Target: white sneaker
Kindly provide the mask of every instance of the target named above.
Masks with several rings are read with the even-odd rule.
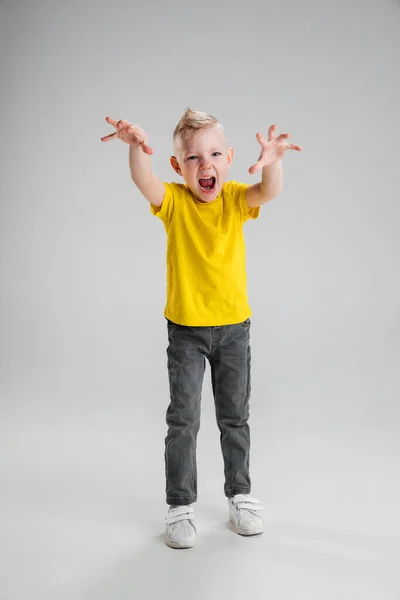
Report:
[[[237,533],[244,536],[249,536],[263,533],[264,529],[264,524],[262,518],[256,513],[264,509],[259,500],[252,498],[248,495],[242,494],[238,494],[233,497],[228,499],[229,511],[229,520],[234,523]]]
[[[194,519],[194,511],[191,505],[170,507],[165,518],[166,526],[165,543],[172,548],[180,549],[193,547],[196,541],[196,529]]]

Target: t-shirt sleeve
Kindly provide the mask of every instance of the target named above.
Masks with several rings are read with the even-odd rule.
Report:
[[[152,214],[160,218],[164,225],[167,231],[170,223],[174,205],[174,184],[170,183],[164,182],[165,189],[165,193],[163,201],[161,206],[156,206],[150,203],[150,209]]]
[[[236,205],[238,209],[243,223],[249,219],[257,219],[259,215],[260,211],[260,207],[249,207],[247,203],[247,199],[246,197],[249,184],[242,183],[234,181],[232,181],[227,184],[230,188],[230,192],[234,195],[236,201]]]

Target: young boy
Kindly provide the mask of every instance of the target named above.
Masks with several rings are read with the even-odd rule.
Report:
[[[172,167],[184,180],[185,184],[161,182],[152,172],[150,156],[153,152],[144,129],[125,120],[115,121],[107,116],[106,121],[116,128],[116,132],[100,139],[104,141],[119,138],[129,145],[129,160],[132,180],[150,204],[151,212],[162,220],[167,234],[167,301],[164,313],[167,320],[168,337],[167,360],[170,394],[170,402],[166,416],[168,431],[165,443],[166,498],[169,509],[166,518],[166,544],[173,548],[189,548],[195,544],[196,538],[193,505],[197,498],[196,442],[200,424],[200,404],[206,357],[210,364],[214,399],[224,465],[225,482],[224,493],[228,499],[229,517],[240,535],[262,534],[264,527],[259,511],[263,508],[258,500],[250,497],[249,454],[250,450],[249,411],[251,355],[250,340],[251,312],[247,297],[245,247],[242,226],[245,220],[258,218],[261,206],[278,195],[282,188],[281,159],[287,149],[302,150],[299,146],[286,143],[289,134],[276,135],[276,125],[270,126],[267,140],[260,134],[256,134],[262,150],[258,160],[249,170],[250,174],[262,170],[262,182],[251,185],[226,180],[233,156],[233,149],[228,147],[223,128],[216,118],[206,113],[187,109],[175,129],[173,137],[174,153],[170,160]]]

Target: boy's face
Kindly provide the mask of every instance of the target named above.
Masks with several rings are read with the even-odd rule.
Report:
[[[171,164],[177,173],[182,176],[192,193],[202,202],[209,202],[215,200],[226,180],[227,175],[233,156],[233,148],[228,149],[224,133],[217,127],[208,127],[183,140],[179,140],[177,156],[171,156]]]

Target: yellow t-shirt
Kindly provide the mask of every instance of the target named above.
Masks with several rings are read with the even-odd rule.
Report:
[[[247,184],[231,181],[224,184],[222,190],[214,201],[207,203],[201,202],[193,196],[186,185],[175,183],[165,183],[166,193],[161,207],[150,205],[152,214],[158,216],[163,223],[167,234],[167,299],[164,316],[175,323],[190,326],[213,326],[239,323],[251,316],[247,293],[246,264],[246,254],[242,224],[250,218],[256,219],[259,215],[260,207],[249,208],[246,199]]]

